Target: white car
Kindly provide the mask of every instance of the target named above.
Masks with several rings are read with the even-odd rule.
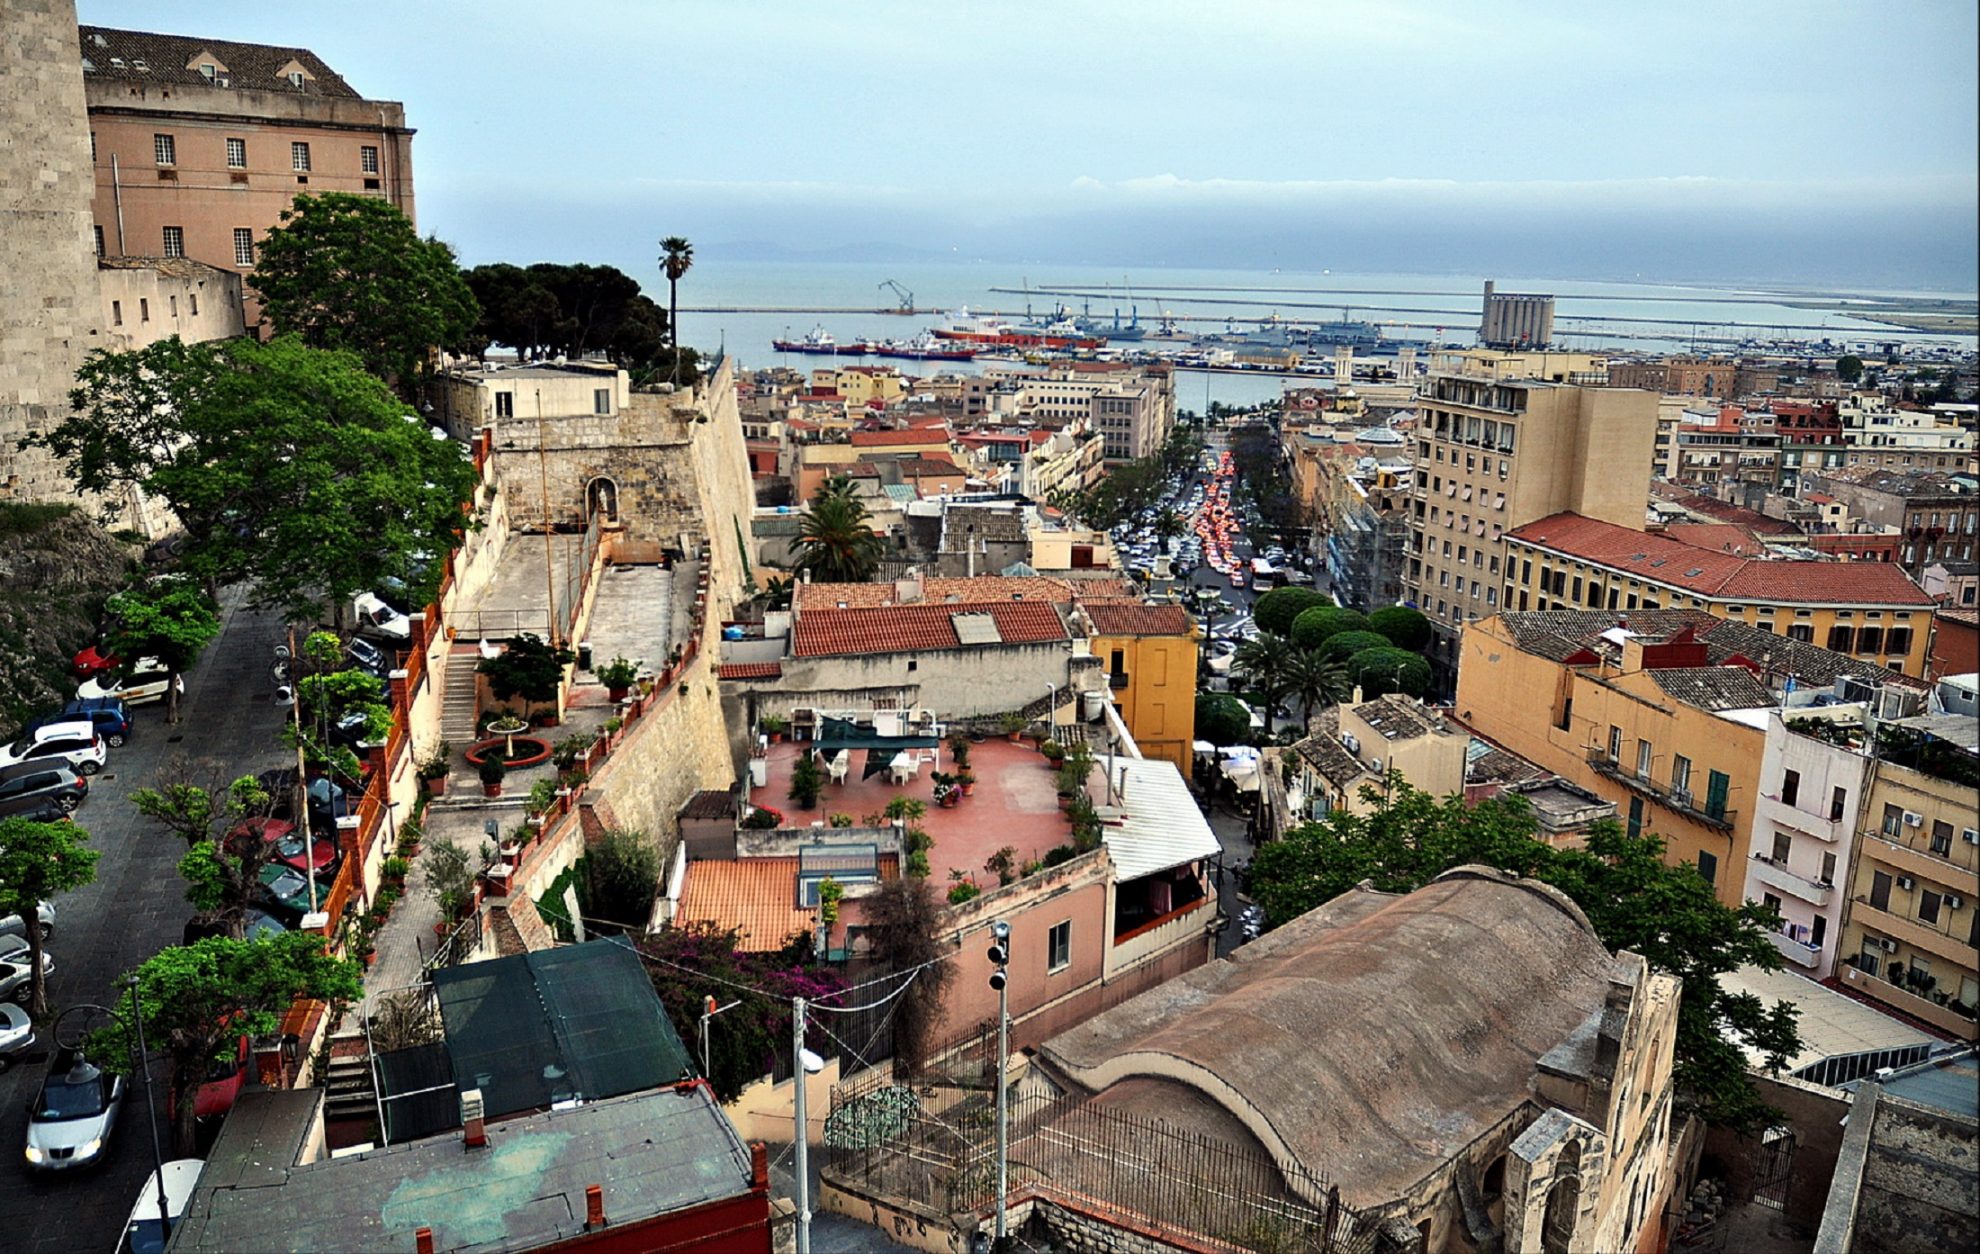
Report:
[[[13,1004],[0,1002],[0,1072],[4,1072],[15,1058],[33,1048],[37,1041],[32,1021],[24,1008]]]
[[[37,916],[40,923],[44,940],[53,935],[56,913],[51,902],[43,901],[37,905]],[[26,924],[18,913],[0,917],[0,936],[23,934]]]
[[[107,759],[107,749],[93,722],[85,719],[46,724],[0,748],[0,769],[29,761],[49,760],[65,762],[82,775],[94,774],[101,769]]]
[[[160,1185],[162,1176],[165,1214],[173,1225],[184,1215],[204,1165],[201,1159],[182,1159],[167,1162],[146,1174],[144,1186],[127,1222],[117,1254],[162,1254],[170,1242],[160,1211]]]
[[[13,964],[26,968],[29,948],[25,936],[17,935],[0,936],[0,962]],[[52,974],[56,968],[53,955],[44,947],[41,954],[41,969],[44,977]]]
[[[360,631],[367,631],[388,639],[409,640],[411,632],[410,619],[371,593],[362,593],[354,598],[352,606]]]
[[[77,696],[82,699],[116,697],[131,705],[153,702],[164,699],[170,682],[170,671],[158,658],[141,658],[126,672],[111,672],[98,675],[79,686]]]

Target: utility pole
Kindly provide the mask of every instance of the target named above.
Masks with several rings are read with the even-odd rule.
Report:
[[[710,1023],[714,1017],[741,1004],[739,1000],[723,1005],[718,1005],[716,996],[709,995],[704,998],[704,1009],[700,1019],[700,1042],[703,1066],[702,1075],[704,1079],[711,1079]]]
[[[990,925],[994,940],[987,954],[995,967],[989,978],[990,985],[998,994],[998,1038],[996,1072],[996,1206],[994,1226],[995,1249],[1001,1252],[1007,1247],[1008,1143],[1008,975],[1007,970],[1010,954],[1010,925],[999,919]]]
[[[131,992],[133,1026],[136,1036],[137,1066],[144,1083],[148,1124],[153,1148],[163,1240],[169,1246],[172,1226],[163,1171],[164,1163],[156,1119],[148,1062],[148,1052],[144,1040],[138,976],[132,975],[125,980]]]
[[[795,1140],[795,1162],[797,1205],[796,1254],[810,1254],[810,1199],[808,1146],[807,1075],[823,1069],[823,1062],[805,1048],[807,1001],[801,997],[793,997],[793,1065]]]

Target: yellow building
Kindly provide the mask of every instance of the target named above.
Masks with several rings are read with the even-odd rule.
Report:
[[[1787,679],[1803,690],[1830,687],[1846,675],[1871,686],[1907,682],[1896,674],[1817,647],[1777,637],[1693,609],[1632,613],[1625,629],[1607,611],[1564,611],[1499,614],[1466,627],[1454,707],[1460,719],[1507,749],[1616,805],[1630,831],[1652,831],[1667,841],[1666,862],[1695,865],[1727,906],[1740,905],[1770,713],[1781,706]],[[1763,681],[1759,656],[1769,654]]]
[[[842,399],[847,409],[855,411],[866,408],[876,401],[886,406],[902,399],[907,395],[906,379],[890,367],[855,366],[842,368],[819,368],[810,372],[813,392],[835,392]]]
[[[1433,375],[1446,373],[1496,381],[1532,380],[1581,385],[1604,385],[1608,377],[1608,361],[1606,355],[1556,350],[1503,350],[1487,348],[1470,348],[1458,350],[1441,350],[1430,353],[1430,371]]]
[[[1092,651],[1106,665],[1112,697],[1121,718],[1145,756],[1174,763],[1187,777],[1192,765],[1198,646],[1188,614],[1181,606],[1110,603],[1088,604],[1083,608],[1093,627]]]
[[[1892,1008],[1968,1040],[1980,1039],[1975,1009],[1980,1003],[1980,815],[1976,815],[1976,783],[1980,783],[1973,717],[1939,714],[1884,723],[1861,821],[1836,971],[1846,984]]]
[[[1637,609],[1694,608],[1802,643],[1811,643],[1916,677],[1925,676],[1932,643],[1933,601],[1896,563],[1846,562],[1745,557],[1573,513],[1561,513],[1527,524],[1506,534],[1503,605],[1507,610],[1602,609],[1622,617]]]

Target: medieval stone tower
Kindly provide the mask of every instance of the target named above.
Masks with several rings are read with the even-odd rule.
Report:
[[[58,464],[41,450],[19,451],[20,437],[58,424],[67,413],[67,395],[86,352],[102,343],[101,306],[93,243],[91,206],[93,171],[74,0],[0,0],[0,201],[0,500],[73,500],[73,490]]]

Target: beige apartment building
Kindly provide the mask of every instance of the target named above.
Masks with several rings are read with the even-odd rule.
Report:
[[[1903,748],[1894,753],[1887,742],[1872,763],[1842,930],[1837,973],[1850,988],[1968,1041],[1980,1038],[1980,903],[1980,818],[1975,811],[1975,718],[1937,713],[1898,721]]]
[[[401,103],[366,99],[308,49],[80,26],[80,53],[94,168],[93,232],[98,256],[186,257],[246,275],[252,271],[261,240],[298,195],[342,192],[383,196],[412,218],[414,209],[411,138]],[[260,318],[251,288],[245,320],[252,327]]]
[[[1443,685],[1452,684],[1464,625],[1500,611],[1505,532],[1558,512],[1571,512],[1624,526],[1640,526],[1646,510],[1658,405],[1657,394],[1644,391],[1447,374],[1431,377],[1418,399],[1412,535],[1403,578],[1405,596],[1430,618],[1436,631],[1429,655]]]
[[[1139,366],[1113,362],[1066,362],[1043,371],[994,368],[986,371],[976,390],[1016,389],[1006,408],[1012,415],[1050,422],[1087,422],[1104,440],[1104,458],[1111,462],[1139,459],[1160,450],[1175,422],[1176,404],[1172,371],[1166,366]]]

